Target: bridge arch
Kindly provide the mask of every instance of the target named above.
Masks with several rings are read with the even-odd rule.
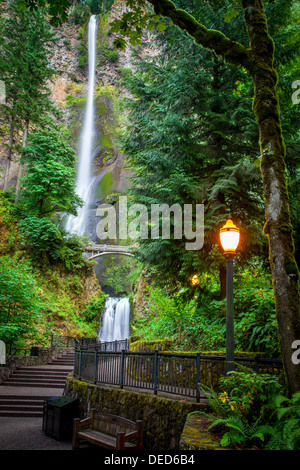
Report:
[[[90,245],[92,246],[87,246],[82,249],[83,253],[88,253],[88,255],[86,259],[91,260],[101,256],[114,254],[134,257],[135,256],[132,252],[132,247],[128,246],[110,245]]]
[[[126,252],[117,252],[114,251],[110,252],[105,252],[97,253],[93,255],[86,258],[87,260],[91,260],[105,255],[112,255],[110,254],[117,255],[121,255],[134,257],[134,254]]]

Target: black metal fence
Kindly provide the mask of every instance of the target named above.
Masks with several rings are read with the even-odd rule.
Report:
[[[82,337],[80,338],[67,336],[51,335],[51,347],[65,347],[76,348],[80,347],[87,348],[96,348],[101,351],[112,351],[116,352],[118,351],[127,350],[129,346],[129,342],[128,339],[122,340],[118,340],[110,342],[106,342],[100,341],[98,337],[94,338],[86,338]]]
[[[201,389],[202,385],[218,390],[220,377],[225,375],[226,356],[210,356],[198,354],[182,354],[162,353],[156,350],[154,353],[144,352],[137,353],[123,350],[118,352],[107,351],[96,348],[75,348],[74,374],[81,379],[95,383],[147,390],[152,390],[155,394],[161,392],[195,398],[198,402],[206,396]],[[277,375],[282,369],[282,363],[280,359],[273,359],[236,357],[235,362],[252,369],[259,373],[268,373]]]

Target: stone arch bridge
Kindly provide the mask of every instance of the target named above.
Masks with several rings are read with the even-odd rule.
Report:
[[[133,251],[135,247],[130,246],[110,245],[99,245],[97,244],[93,245],[87,246],[83,248],[83,253],[87,253],[87,259],[90,260],[103,256],[103,255],[116,254],[135,257],[133,256],[135,256]]]

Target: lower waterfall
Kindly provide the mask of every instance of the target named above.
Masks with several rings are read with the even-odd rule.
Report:
[[[100,341],[108,342],[112,341],[128,339],[130,335],[130,303],[128,298],[114,298],[110,297],[106,299],[105,306],[101,316],[100,323],[100,328],[99,337]]]

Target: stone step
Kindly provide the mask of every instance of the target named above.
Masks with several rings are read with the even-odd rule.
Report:
[[[17,410],[19,411],[13,410],[5,410],[1,411],[0,409],[0,416],[3,417],[34,417],[38,418],[43,417],[43,410],[34,411],[34,410],[28,411],[30,410]]]
[[[67,366],[71,368],[75,367],[74,366],[74,361],[55,361],[57,362],[53,362],[48,365],[63,366]]]
[[[0,397],[0,408],[14,406],[39,406],[43,404],[44,400],[45,399],[35,400],[26,400],[26,397],[22,397],[24,398],[16,399],[9,399],[11,398],[1,399]]]
[[[0,399],[1,401],[6,400],[24,400],[29,402],[32,401],[43,401],[48,398],[49,398],[48,395],[32,395],[34,396],[28,395],[6,395],[2,394],[1,396],[0,394]]]
[[[57,389],[57,393],[62,393],[66,383],[66,377],[74,369],[74,352],[69,352],[59,358],[48,363],[48,365],[22,367],[16,370],[5,382],[1,384],[9,392],[8,387],[13,387],[13,395],[4,393],[0,394],[0,417],[43,417],[44,400],[51,397],[51,392],[46,396],[42,395],[47,393],[46,389]],[[32,390],[32,395],[28,395],[30,388],[41,389],[36,396]],[[26,389],[22,395],[22,386]],[[21,391],[16,393],[16,387]]]
[[[12,380],[9,382],[7,381],[2,384],[2,386],[24,387],[32,387],[51,388],[64,388],[65,384],[65,381],[61,382],[55,382],[51,383],[47,382],[33,382],[29,384],[28,382],[17,382]]]
[[[0,417],[43,417],[43,412],[44,400],[49,397],[41,396],[36,397],[20,395],[11,396],[1,395],[0,398]]]
[[[39,411],[43,410],[43,404],[42,402],[35,405],[33,404],[27,404],[25,403],[21,405],[15,404],[9,404],[11,405],[6,404],[4,405],[0,403],[0,414],[3,410],[6,411]]]
[[[27,378],[25,377],[32,378],[46,377],[53,378],[64,378],[69,374],[66,372],[62,372],[42,371],[25,371],[21,370],[14,372],[15,373],[11,375],[11,377],[22,378]]]
[[[72,367],[64,368],[59,368],[61,367],[56,368],[42,367],[38,367],[32,366],[34,367],[26,367],[18,369],[15,373],[18,372],[33,372],[31,373],[40,372],[44,372],[59,373],[64,374],[62,373],[68,374],[72,369]]]
[[[5,383],[13,383],[11,382],[20,383],[25,383],[28,385],[35,382],[36,383],[42,383],[46,382],[50,384],[53,383],[65,383],[65,378],[49,377],[41,376],[43,377],[28,377],[30,376],[21,377],[11,376],[11,377],[7,379]]]

